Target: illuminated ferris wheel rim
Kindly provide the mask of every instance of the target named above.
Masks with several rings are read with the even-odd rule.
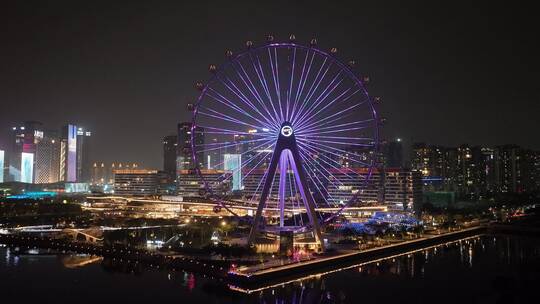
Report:
[[[195,166],[195,170],[204,184],[206,190],[210,193],[212,198],[221,206],[233,214],[236,215],[228,204],[227,200],[214,195],[213,191],[201,171],[194,138],[196,130],[199,126],[197,119],[199,116],[199,109],[211,86],[219,81],[218,76],[225,72],[222,72],[229,68],[236,62],[251,54],[256,54],[261,51],[268,49],[296,49],[306,51],[306,55],[311,52],[329,60],[348,76],[361,91],[366,98],[366,102],[371,112],[373,119],[373,140],[372,151],[376,153],[379,151],[379,131],[378,127],[379,121],[378,115],[373,101],[365,87],[363,82],[352,70],[348,65],[342,62],[332,54],[322,50],[313,45],[307,46],[299,44],[295,42],[271,42],[257,46],[250,45],[247,49],[233,55],[228,54],[228,59],[219,67],[213,66],[212,76],[207,83],[200,88],[200,92],[193,110],[191,133],[192,156]],[[346,203],[340,204],[339,209],[335,214],[323,221],[325,223],[341,213],[344,209],[357,199],[361,191],[357,191]],[[274,126],[270,131],[278,134],[293,134],[293,126],[289,122],[285,127]],[[367,168],[366,177],[362,186],[365,187],[369,181],[376,163],[374,162]]]

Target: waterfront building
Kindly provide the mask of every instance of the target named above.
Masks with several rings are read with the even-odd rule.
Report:
[[[385,168],[384,171],[377,169],[373,169],[369,183],[364,183],[370,170],[362,168],[344,170],[330,169],[329,170],[337,181],[328,185],[328,201],[334,204],[343,204],[348,202],[354,195],[358,193],[357,200],[352,204],[360,206],[386,204],[392,209],[407,210],[418,210],[422,202],[422,183],[420,171],[401,168]],[[359,177],[352,179],[349,177],[353,174]]]

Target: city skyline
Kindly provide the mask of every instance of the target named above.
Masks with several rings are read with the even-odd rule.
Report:
[[[241,50],[246,40],[253,40],[256,45],[264,43],[267,34],[273,33],[277,40],[286,40],[293,32],[299,41],[306,42],[316,36],[322,49],[338,47],[338,57],[344,60],[355,59],[358,73],[370,77],[369,92],[382,97],[381,114],[389,120],[383,128],[386,139],[401,137],[406,143],[425,142],[448,146],[457,146],[463,143],[486,146],[513,144],[539,150],[540,142],[523,131],[534,129],[536,121],[529,113],[538,112],[537,96],[530,72],[537,63],[532,45],[533,34],[524,8],[488,7],[467,7],[463,10],[456,4],[444,8],[459,15],[459,22],[440,10],[431,10],[428,6],[412,8],[361,6],[348,11],[336,5],[321,11],[317,2],[312,8],[293,3],[291,11],[280,9],[279,5],[264,4],[258,14],[254,8],[249,15],[218,5],[195,8],[186,3],[174,8],[155,7],[143,12],[141,6],[95,5],[89,12],[80,5],[58,2],[45,7],[19,3],[4,11],[9,15],[2,19],[8,29],[0,66],[8,72],[0,94],[3,106],[17,111],[0,111],[0,145],[5,144],[5,136],[13,125],[25,120],[37,120],[56,129],[70,120],[92,129],[98,150],[93,151],[92,159],[98,161],[122,161],[143,163],[146,167],[161,168],[162,137],[174,133],[177,123],[191,120],[187,104],[196,101],[195,82],[209,80],[208,63],[221,64],[225,59],[225,49]],[[301,11],[304,17],[302,24],[296,22],[294,16]],[[509,23],[498,23],[501,17],[509,18]],[[271,20],[276,11],[283,17]],[[32,50],[39,50],[39,56],[32,56]],[[225,23],[225,29],[216,28]]]

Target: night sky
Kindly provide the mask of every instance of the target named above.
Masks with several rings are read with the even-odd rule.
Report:
[[[540,150],[538,116],[540,112],[538,27],[535,9],[511,2],[501,7],[487,1],[484,5],[460,4],[454,1],[413,5],[404,2],[398,6],[378,1],[304,1],[293,4],[289,1],[222,1],[210,4],[199,1],[139,1],[66,1],[5,1],[0,8],[0,146],[5,145],[5,137],[11,127],[24,120],[39,120],[54,130],[71,120],[93,131],[93,159],[97,161],[121,161],[140,162],[146,167],[160,168],[162,163],[162,136],[175,133],[176,122],[191,119],[185,106],[197,97],[194,82],[209,79],[208,64],[225,62],[225,51],[242,49],[246,40],[263,43],[267,34],[274,34],[277,40],[286,40],[292,32],[302,44],[316,36],[321,48],[337,47],[342,60],[355,59],[357,73],[371,77],[370,94],[384,97],[380,112],[389,119],[383,131],[387,138],[402,137],[407,144],[418,141],[447,145],[470,144],[492,145],[514,143]]]

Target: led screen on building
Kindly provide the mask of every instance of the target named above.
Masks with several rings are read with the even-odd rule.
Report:
[[[233,185],[232,190],[234,191],[238,190],[242,190],[242,177],[241,166],[242,168],[241,161],[241,154],[224,154],[224,170],[228,170],[232,171],[232,183]]]
[[[4,156],[5,154],[3,150],[0,150],[0,183],[4,182]]]
[[[67,154],[67,170],[66,181],[71,182],[75,182],[77,178],[77,127],[74,125],[68,125],[68,132],[67,145],[68,149]]]
[[[23,152],[21,155],[21,176],[20,181],[26,183],[33,183],[33,172],[34,154],[32,153],[27,153]]]
[[[65,183],[65,192],[68,193],[80,193],[89,192],[89,184],[87,183]]]

